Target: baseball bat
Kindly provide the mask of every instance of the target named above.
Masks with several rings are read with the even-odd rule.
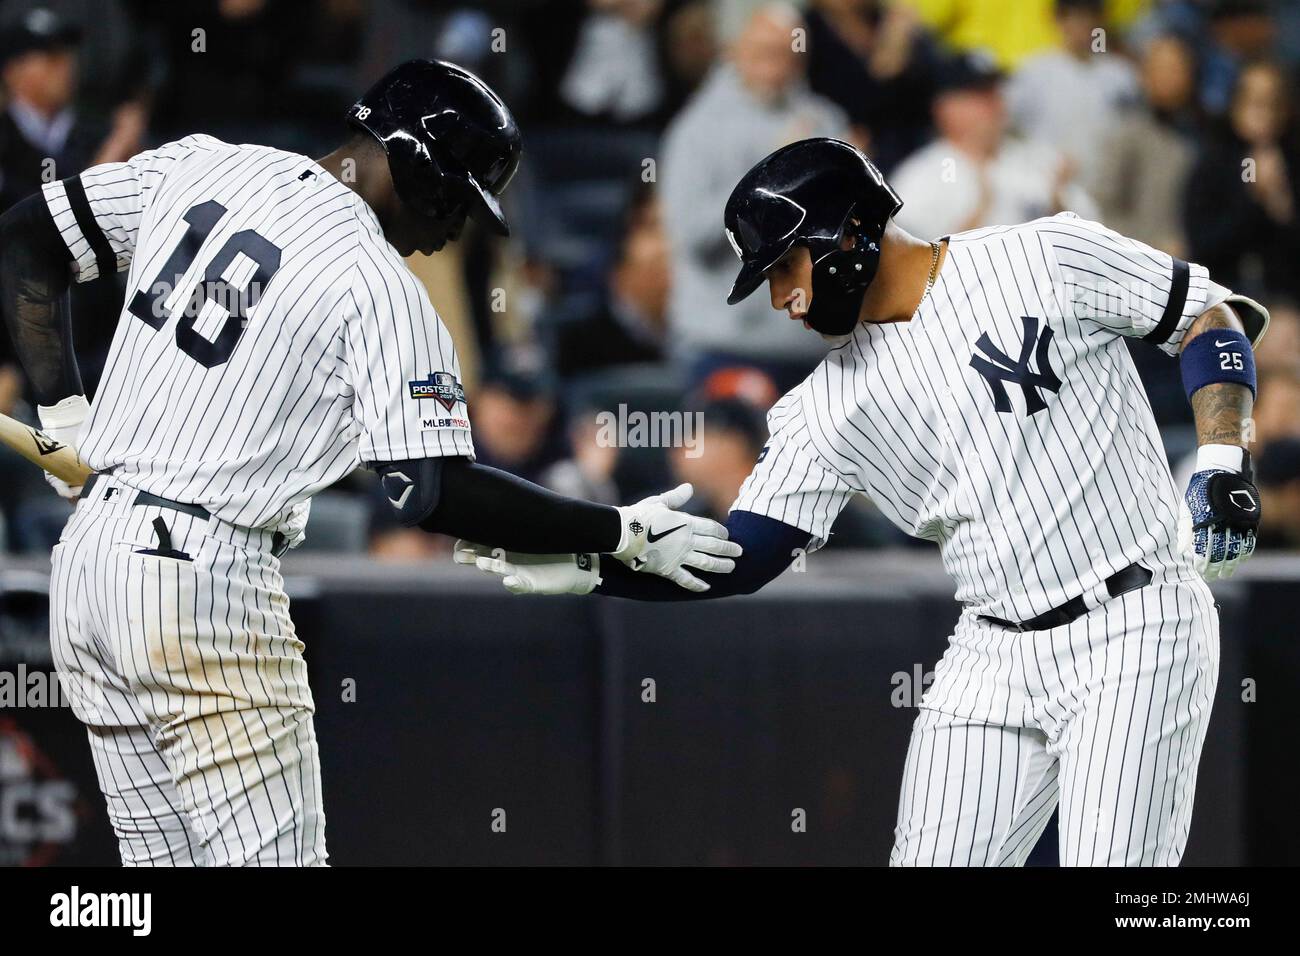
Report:
[[[0,442],[73,487],[82,485],[92,470],[81,460],[76,450],[70,446],[57,442],[41,431],[0,413]]]

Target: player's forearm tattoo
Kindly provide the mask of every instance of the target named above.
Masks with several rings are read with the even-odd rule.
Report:
[[[1198,445],[1213,444],[1231,444],[1245,447],[1247,443],[1246,424],[1250,419],[1253,406],[1253,396],[1247,387],[1234,383],[1216,383],[1201,388],[1192,396],[1191,403],[1196,424]]]
[[[1223,382],[1203,386],[1192,395],[1191,401],[1197,432],[1198,445],[1213,444],[1230,444],[1244,447],[1248,444],[1247,425],[1251,418],[1254,398],[1248,387],[1232,382]],[[1242,322],[1231,308],[1225,305],[1220,305],[1205,312],[1193,323],[1183,343],[1184,349],[1196,336],[1218,330],[1245,331]]]
[[[1182,344],[1183,349],[1197,336],[1211,330],[1231,330],[1244,331],[1244,326],[1232,308],[1224,304],[1220,304],[1203,313],[1193,322]]]

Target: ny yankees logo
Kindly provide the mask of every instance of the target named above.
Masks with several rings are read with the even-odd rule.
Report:
[[[1018,361],[1014,361],[994,344],[986,333],[982,333],[974,345],[984,356],[973,354],[969,364],[985,377],[993,396],[996,410],[1000,413],[1011,413],[1012,407],[1005,386],[1005,382],[1013,382],[1021,387],[1025,399],[1027,413],[1031,415],[1043,410],[1048,406],[1036,389],[1043,388],[1058,392],[1062,384],[1050,365],[1049,347],[1054,333],[1045,323],[1040,337],[1037,317],[1023,316],[1024,337]],[[1037,373],[1030,368],[1031,351],[1038,367]]]

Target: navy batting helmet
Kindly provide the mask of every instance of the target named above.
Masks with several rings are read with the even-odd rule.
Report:
[[[855,147],[835,139],[817,138],[795,142],[765,157],[742,178],[727,201],[724,217],[726,233],[743,264],[727,301],[733,305],[748,296],[764,281],[764,273],[797,244],[808,246],[814,266],[812,297],[806,321],[817,331],[832,335],[845,335],[855,327],[862,299],[878,268],[881,241],[886,225],[903,203],[872,162]],[[854,238],[852,249],[841,248],[846,234]]]
[[[349,110],[348,122],[374,136],[385,149],[394,186],[401,200],[419,213],[436,218],[449,218],[460,207],[502,235],[510,232],[498,199],[520,165],[521,136],[512,114],[495,92],[476,76],[453,63],[416,59],[397,66],[370,88]]]

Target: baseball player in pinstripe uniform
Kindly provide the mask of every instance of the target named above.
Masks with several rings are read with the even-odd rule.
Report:
[[[904,532],[937,543],[964,609],[915,722],[906,762],[891,864],[1021,865],[1059,804],[1061,862],[1082,865],[1174,865],[1186,844],[1199,758],[1218,675],[1218,619],[1205,579],[1229,573],[1252,552],[1260,508],[1245,445],[1255,386],[1252,350],[1268,323],[1266,310],[1214,283],[1204,270],[1070,214],[923,242],[891,221],[902,202],[866,157],[844,142],[810,139],[784,148],[759,163],[737,186],[726,207],[726,229],[742,261],[732,303],[768,282],[772,305],[834,342],[826,359],[770,411],[770,441],[732,507],[727,526],[746,554],[707,597],[752,591],[784,570],[798,549],[824,544],[836,516],[854,494],[866,495]],[[1179,359],[1200,442],[1199,467],[1184,495],[1175,489],[1152,414],[1123,338],[1144,338]],[[686,598],[593,557],[564,555],[522,561],[462,542],[457,557],[501,576],[513,592],[586,591],[646,599]]]
[[[279,556],[302,537],[310,497],[364,463],[376,471],[402,523],[520,549],[606,552],[686,588],[707,588],[691,571],[727,572],[739,551],[719,524],[672,511],[690,495],[689,485],[621,509],[567,499],[475,462],[455,345],[401,255],[435,251],[458,236],[468,216],[504,234],[507,226],[498,199],[519,164],[520,135],[507,108],[478,78],[450,64],[412,60],[386,76],[351,109],[352,139],[322,160],[259,146],[233,146],[199,134],[47,186],[0,218],[0,308],[41,405],[41,422],[56,440],[75,445],[95,473],[81,489],[60,489],[79,501],[53,553],[50,636],[60,674],[103,690],[78,700],[124,864],[321,864],[326,860],[312,697],[280,572]],[[65,296],[70,281],[128,268],[128,294],[95,402],[84,398],[72,350]]]

